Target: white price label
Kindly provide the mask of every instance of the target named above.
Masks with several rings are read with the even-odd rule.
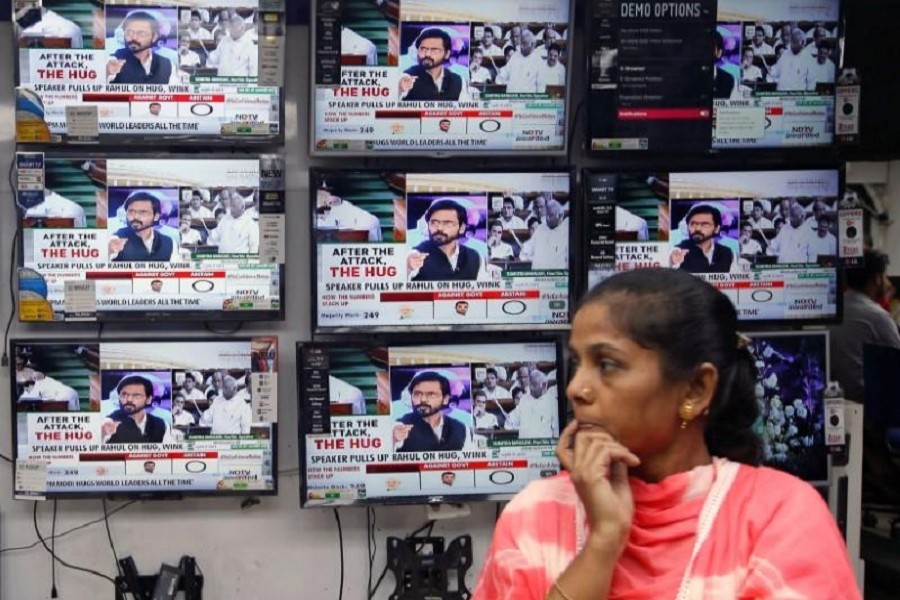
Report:
[[[47,462],[30,459],[17,459],[15,470],[15,498],[29,500],[44,500],[47,489]]]

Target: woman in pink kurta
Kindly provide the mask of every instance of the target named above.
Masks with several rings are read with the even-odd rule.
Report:
[[[824,600],[861,598],[840,534],[823,500],[811,486],[787,474],[756,466],[760,442],[751,429],[758,410],[753,389],[753,362],[736,330],[737,316],[729,299],[698,278],[675,270],[642,270],[612,277],[591,292],[575,317],[569,347],[578,364],[567,391],[576,417],[563,432],[557,453],[566,473],[533,483],[512,500],[501,515],[473,600],[537,600],[784,599]]]

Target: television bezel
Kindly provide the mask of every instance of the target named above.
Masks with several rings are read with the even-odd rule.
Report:
[[[19,459],[19,452],[15,366],[16,349],[20,346],[33,346],[98,345],[120,343],[208,343],[223,342],[227,343],[242,342],[250,343],[257,337],[278,337],[274,335],[244,336],[229,338],[218,337],[204,338],[190,337],[142,338],[100,339],[96,337],[68,338],[14,338],[9,340],[9,354],[11,358],[8,372],[10,376],[10,398],[9,402],[11,418],[12,459],[14,463]],[[47,492],[40,495],[48,499],[94,499],[177,500],[196,497],[224,497],[273,496],[278,495],[278,418],[270,423],[271,429],[270,443],[271,447],[273,487],[269,489],[223,490],[175,490],[92,492]],[[15,486],[15,473],[16,469],[12,469],[10,477],[13,494],[17,493]]]
[[[657,163],[629,164],[620,169],[600,168],[587,168],[582,170],[582,219],[586,224],[588,217],[588,197],[590,193],[588,178],[593,175],[627,175],[658,172],[665,172],[670,176],[674,173],[714,173],[725,172],[748,173],[820,171],[832,171],[838,174],[838,193],[835,201],[840,202],[846,183],[846,168],[844,163],[830,163],[811,166],[797,165],[772,167],[745,163],[743,166],[732,164],[709,163],[701,166],[694,162],[694,167],[684,168],[661,166]],[[843,280],[843,267],[839,264],[834,267],[836,275],[836,298],[835,315],[815,318],[781,319],[739,319],[739,326],[748,332],[776,326],[799,328],[804,326],[833,325],[839,324],[843,317],[843,297],[841,292]],[[587,258],[589,239],[586,235],[580,248],[582,255],[580,276],[582,284],[579,291],[582,296],[589,291],[589,280],[590,264]]]
[[[310,287],[314,291],[310,308],[313,335],[339,335],[359,333],[404,333],[454,331],[478,332],[483,331],[512,331],[535,330],[549,332],[569,330],[574,310],[579,273],[583,268],[580,255],[573,250],[579,239],[584,210],[570,203],[569,216],[569,285],[567,307],[569,318],[566,323],[550,324],[518,323],[514,324],[490,323],[463,325],[457,323],[408,325],[383,325],[365,326],[361,325],[324,327],[319,323],[317,302],[319,282],[318,248],[316,234],[315,194],[319,177],[324,174],[361,173],[369,174],[377,177],[384,173],[417,174],[450,174],[479,173],[503,175],[520,173],[539,174],[567,174],[569,178],[569,202],[581,202],[583,197],[577,191],[575,167],[565,168],[549,167],[545,169],[525,168],[521,169],[505,168],[501,169],[479,168],[454,170],[442,169],[406,169],[400,168],[378,169],[361,168],[349,169],[316,167],[309,170],[310,212]]]
[[[566,67],[565,123],[563,144],[561,148],[553,150],[519,150],[511,149],[460,151],[417,149],[381,151],[364,150],[352,151],[324,150],[317,148],[316,129],[316,49],[317,22],[316,1],[310,2],[309,65],[309,109],[308,121],[309,143],[308,151],[311,157],[361,157],[370,158],[417,157],[440,158],[455,157],[459,158],[472,157],[555,157],[568,156],[570,146],[572,142],[573,107],[577,104],[572,101],[573,89],[573,72],[578,69],[575,45],[570,42],[578,40],[575,27],[576,7],[577,0],[552,0],[561,3],[566,3],[569,7],[568,41],[571,48],[569,61]]]
[[[305,380],[302,359],[304,348],[321,348],[327,351],[332,348],[346,348],[351,347],[360,349],[435,346],[467,345],[544,343],[554,345],[556,351],[557,375],[559,429],[560,434],[568,421],[567,402],[565,387],[568,381],[567,364],[565,360],[565,340],[561,334],[528,337],[521,334],[517,336],[489,337],[482,335],[466,336],[464,341],[446,339],[416,342],[408,339],[393,341],[387,338],[379,340],[360,338],[351,340],[316,342],[297,342],[296,346],[298,436],[298,445],[300,480],[300,508],[309,509],[388,505],[431,505],[444,503],[473,502],[498,502],[511,500],[519,491],[502,494],[475,493],[456,495],[424,494],[412,496],[377,497],[343,501],[308,501],[307,496],[307,434],[305,430],[304,413],[304,398]],[[557,472],[563,472],[561,465]]]
[[[245,322],[284,321],[286,317],[285,306],[286,287],[285,283],[286,263],[279,263],[279,308],[263,310],[215,310],[211,311],[197,310],[173,311],[101,311],[97,311],[97,318],[86,321],[94,323],[147,321],[154,322],[220,321],[233,322]],[[42,152],[36,148],[30,151],[26,146],[14,154],[40,153],[44,155],[45,167],[48,160],[144,160],[148,161],[165,160],[187,161],[194,160],[258,160],[265,156],[277,156],[284,162],[285,155],[279,152],[237,153],[204,155],[179,153],[175,154],[162,153],[158,148],[151,153],[131,154],[120,152],[101,153],[97,152],[85,152],[73,153],[56,150]],[[17,258],[15,278],[16,284],[16,308],[19,302],[18,291],[19,270],[25,268],[24,261],[24,218],[25,212],[15,199],[19,189],[14,178],[12,193],[16,211],[16,226],[19,233],[16,245]],[[76,321],[65,319],[44,321],[38,320],[23,320],[21,312],[16,310],[19,323],[29,324],[86,322],[83,318]],[[285,216],[288,212],[287,184],[280,191],[285,195]],[[15,161],[12,166],[14,175]]]

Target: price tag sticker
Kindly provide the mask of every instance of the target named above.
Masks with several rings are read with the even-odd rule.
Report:
[[[15,470],[15,498],[27,500],[45,500],[47,488],[47,462],[30,459],[17,459]]]

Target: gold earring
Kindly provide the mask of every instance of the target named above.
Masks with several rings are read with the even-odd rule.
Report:
[[[690,423],[696,416],[696,407],[692,401],[686,401],[680,405],[678,411],[678,415],[681,420],[680,425],[680,429],[686,429]]]

